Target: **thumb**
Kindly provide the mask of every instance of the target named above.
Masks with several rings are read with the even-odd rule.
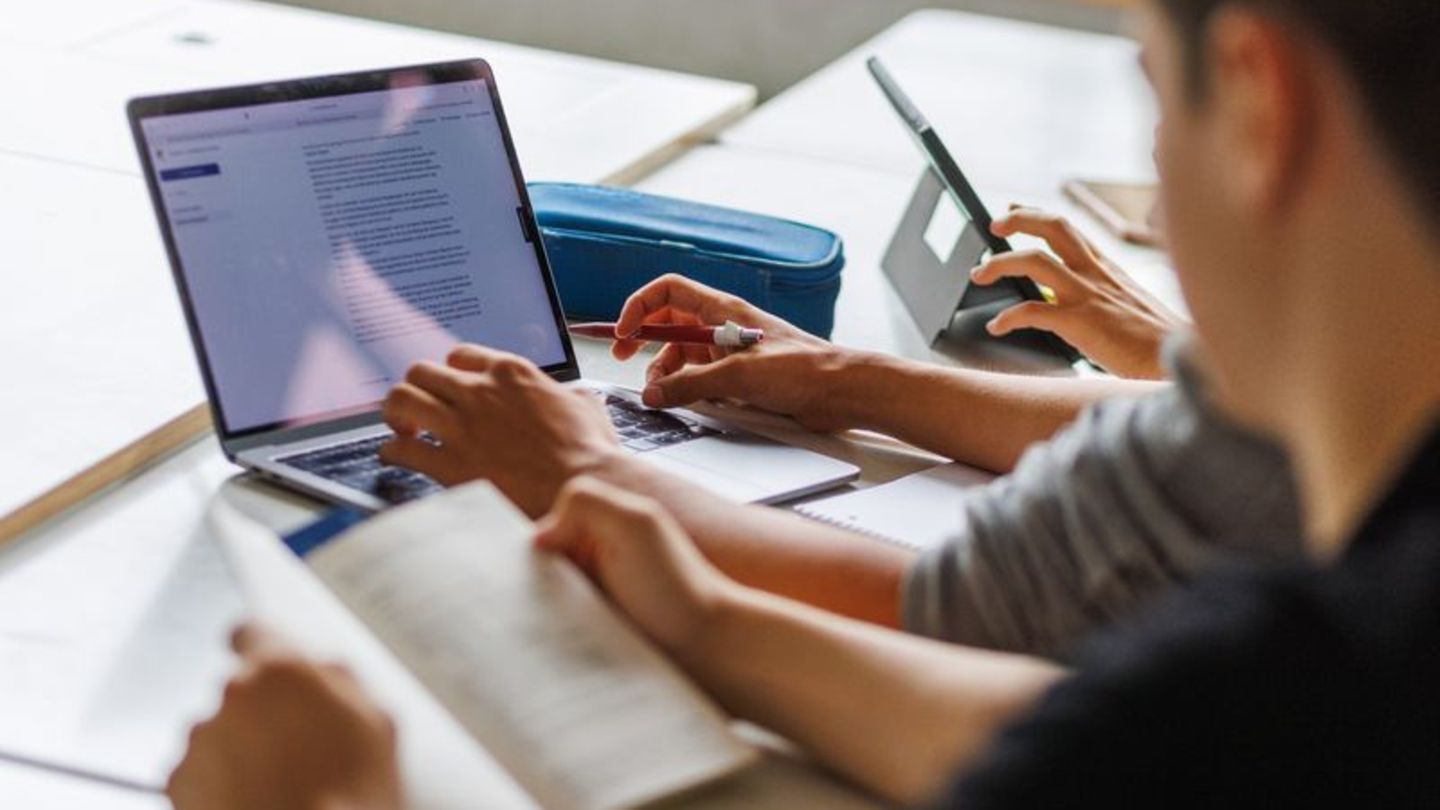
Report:
[[[738,354],[709,364],[686,366],[670,374],[651,381],[646,387],[642,396],[644,404],[650,407],[674,407],[688,405],[701,400],[714,399],[740,395],[740,377],[743,365],[751,358]]]
[[[246,622],[235,628],[231,635],[231,647],[238,654],[247,660],[257,660],[292,653],[293,649],[282,637],[266,626],[253,622]]]

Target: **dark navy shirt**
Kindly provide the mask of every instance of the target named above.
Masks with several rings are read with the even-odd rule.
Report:
[[[1331,567],[1233,574],[1198,586],[1138,622],[1102,638],[1082,657],[1077,676],[1054,689],[1031,714],[1000,735],[987,755],[958,780],[943,806],[958,808],[1033,808],[1440,807],[1440,435],[1437,431],[1365,524],[1341,560]]]

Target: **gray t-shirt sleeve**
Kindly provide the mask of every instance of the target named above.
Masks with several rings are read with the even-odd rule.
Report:
[[[1226,560],[1280,561],[1298,558],[1300,530],[1296,496],[1288,462],[1279,447],[1230,424],[1208,405],[1199,378],[1178,350],[1170,355],[1178,384],[1147,398],[1100,402],[1052,440],[1029,449],[1012,474],[969,494],[964,504],[966,531],[921,556],[908,574],[904,595],[904,622],[911,632],[953,642],[1009,651],[1059,656],[1091,631],[1129,613],[1146,600]]]

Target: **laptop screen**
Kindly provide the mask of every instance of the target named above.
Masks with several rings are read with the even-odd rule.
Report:
[[[548,368],[568,362],[568,347],[537,249],[530,241],[521,191],[492,94],[484,78],[429,84],[427,74],[397,72],[378,90],[144,117],[138,124],[168,229],[198,347],[228,435],[296,426],[372,411],[411,364],[421,359],[442,360],[457,343],[470,342],[514,352]]]

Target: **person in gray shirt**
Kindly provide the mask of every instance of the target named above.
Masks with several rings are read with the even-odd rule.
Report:
[[[1142,604],[1216,566],[1239,563],[1266,564],[1297,560],[1302,552],[1297,497],[1286,456],[1276,445],[1233,426],[1209,406],[1200,380],[1178,341],[1167,354],[1177,385],[1146,396],[1102,401],[1084,411],[1073,425],[1029,450],[1010,474],[974,491],[964,500],[965,532],[923,555],[908,569],[903,600],[903,625],[910,632],[960,644],[1059,658],[1094,629],[1134,613]]]

